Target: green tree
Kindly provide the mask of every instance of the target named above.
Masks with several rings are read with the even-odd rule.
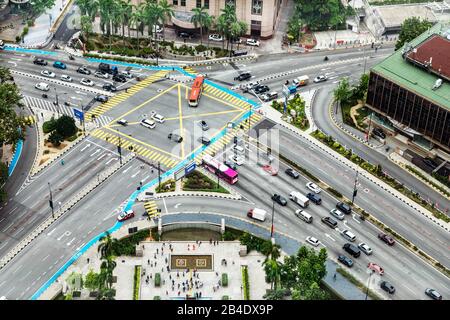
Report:
[[[401,26],[401,29],[398,40],[395,46],[395,50],[402,48],[405,43],[409,42],[417,37],[428,29],[432,27],[433,23],[427,20],[421,20],[417,17],[412,17],[405,20],[404,21]]]
[[[367,94],[369,79],[369,75],[367,74],[362,74],[360,78],[359,84],[354,88],[353,92],[356,99],[363,100],[365,103],[365,98]]]
[[[345,103],[345,102],[349,101],[350,98],[352,94],[352,89],[349,84],[348,77],[344,77],[340,82],[337,88],[335,88],[333,92],[334,98],[337,101],[341,103]]]
[[[48,138],[48,141],[52,143],[55,147],[58,147],[64,139],[64,137],[55,130],[56,131],[51,132]]]
[[[93,29],[93,23],[90,17],[88,16],[83,15],[80,20],[81,30],[83,37],[84,38],[86,43],[88,42],[89,34],[92,33]]]
[[[162,0],[158,2],[161,9],[161,11],[163,15],[163,19],[162,23],[163,27],[162,34],[163,32],[163,40],[165,40],[165,25],[168,20],[170,20],[170,18],[174,16],[174,10],[172,5],[167,2],[167,0]]]
[[[230,27],[230,35],[231,39],[236,40],[247,33],[247,29],[248,27],[246,22],[242,21],[236,21],[232,23]],[[234,50],[233,49],[233,42],[231,42],[231,50]],[[239,42],[238,44],[238,49],[239,47]],[[230,57],[231,55],[231,51],[230,52]]]
[[[298,15],[295,14],[289,19],[288,24],[287,35],[290,42],[296,42],[299,40],[300,36],[300,31],[302,24],[300,19]]]
[[[101,255],[101,259],[105,259],[113,256],[113,248],[116,244],[117,243],[117,239],[111,237],[111,234],[107,231],[106,231],[104,236],[103,236],[99,239],[100,243],[98,247],[98,251]]]
[[[295,0],[296,6],[294,15],[300,19],[313,31],[318,31],[327,30],[330,28],[342,23],[350,12],[342,5],[340,0]]]
[[[224,25],[223,32],[227,40],[227,51],[228,49],[231,38],[231,25],[235,22],[237,21],[236,12],[236,8],[232,5],[226,4],[224,8],[220,10],[222,12],[219,18],[222,17]]]
[[[140,31],[143,36],[144,23],[143,25],[144,17],[144,12],[145,8],[143,3],[141,3],[137,6],[134,6],[134,11],[131,16],[130,23],[130,24],[134,25],[136,29],[137,45],[137,49],[139,50],[140,49],[139,34]]]
[[[55,129],[57,133],[61,135],[64,139],[65,138],[72,136],[77,132],[77,128],[75,124],[75,120],[71,117],[66,115],[64,115],[59,118],[56,121]]]
[[[263,297],[264,299],[269,300],[281,300],[287,295],[288,291],[289,290],[283,289],[275,289],[273,290],[267,290],[266,294]]]
[[[16,143],[19,139],[23,139],[24,136],[22,128],[24,124],[24,118],[17,114],[16,109],[20,112],[23,108],[23,104],[21,102],[21,95],[17,87],[14,83],[1,83],[0,86],[0,145],[5,144],[11,144]],[[5,72],[4,68],[0,67],[1,72]]]
[[[193,16],[191,18],[191,22],[194,24],[195,28],[200,27],[200,39],[202,45],[203,33],[203,29],[205,25],[205,21],[206,21],[209,15],[206,8],[204,7],[200,7],[202,8],[193,8],[191,11],[193,12]]]
[[[98,273],[95,273],[91,268],[87,274],[86,274],[84,282],[84,286],[91,291],[96,291],[100,286],[100,277]]]
[[[225,39],[227,30],[228,30],[228,21],[227,23],[226,18],[224,15],[220,15],[217,20],[216,23],[216,29],[221,35],[223,39]],[[224,49],[225,42],[226,41],[222,40],[222,49]],[[209,37],[208,39],[208,47],[209,45]]]
[[[31,16],[37,16],[45,12],[45,10],[54,6],[55,2],[55,0],[33,0],[33,4],[30,8],[31,10],[29,11]]]

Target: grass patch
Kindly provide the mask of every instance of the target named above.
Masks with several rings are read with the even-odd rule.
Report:
[[[136,245],[140,242],[144,240],[149,237],[150,233],[149,229],[141,230],[125,238],[113,242],[113,248],[112,248],[114,256],[119,256],[123,255],[134,256],[136,253]]]
[[[248,274],[248,270],[247,266],[242,266],[242,274],[243,290],[244,296],[243,300],[250,300],[250,294]]]
[[[217,185],[217,181],[213,181],[208,177],[200,172],[195,170],[183,178],[183,184],[182,191],[194,191],[215,192],[228,194],[229,192],[219,184],[219,186]]]
[[[156,193],[174,192],[175,190],[176,182],[174,179],[170,179],[161,184],[161,189],[159,185],[155,188]]]
[[[341,267],[339,267],[335,270],[339,273],[351,282],[351,283],[355,285],[359,288],[364,292],[367,292],[367,290],[368,288],[352,275]],[[382,300],[380,297],[370,290],[368,290],[368,296],[372,299],[375,300]]]
[[[141,266],[137,265],[135,265],[134,276],[133,296],[133,300],[139,300],[139,293],[141,274]]]
[[[222,273],[221,282],[221,286],[226,287],[228,286],[228,277],[227,273]]]

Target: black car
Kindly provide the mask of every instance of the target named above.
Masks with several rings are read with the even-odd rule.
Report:
[[[254,88],[255,93],[259,94],[264,93],[270,90],[270,88],[266,85],[259,85]]]
[[[322,217],[321,221],[330,227],[334,229],[335,228],[336,228],[338,223],[333,219],[330,217]]]
[[[104,89],[102,90],[113,92],[117,91],[117,89],[114,85],[107,83],[108,84],[104,84],[102,88]]]
[[[307,198],[311,200],[314,203],[318,205],[322,204],[321,203],[321,199],[320,195],[313,193],[308,193],[307,196]]]
[[[210,143],[211,142],[209,138],[202,136],[201,139],[201,143],[204,145],[208,146]]]
[[[108,101],[108,97],[104,95],[98,94],[95,96],[95,100],[103,103]]]
[[[375,128],[374,130],[373,128],[372,134],[381,138],[384,139],[386,138],[386,135],[381,128]]]
[[[127,80],[125,76],[120,74],[115,74],[117,75],[114,75],[112,79],[114,80],[112,81],[122,82],[126,82]]]
[[[352,244],[348,243],[346,243],[345,245],[344,243],[343,249],[351,255],[356,258],[360,256],[360,251],[358,247]]]
[[[295,179],[298,179],[300,175],[299,174],[299,173],[295,171],[295,170],[291,168],[287,168],[285,171],[285,173]]]
[[[395,287],[393,285],[386,281],[382,281],[380,284],[380,287],[387,292],[391,294],[393,294],[395,291]]]
[[[351,214],[352,210],[350,206],[349,205],[342,202],[339,202],[336,206],[337,210],[338,209],[342,212],[346,214]]]
[[[250,73],[249,72],[245,72],[238,75],[238,76],[233,79],[236,80],[243,81],[251,78],[252,77]]]
[[[88,70],[86,66],[82,66],[78,68],[77,71],[77,72],[82,74],[89,75],[91,74],[91,71],[89,69]]]
[[[282,206],[286,206],[287,205],[287,201],[286,198],[285,198],[278,194],[273,194],[273,197],[272,195],[271,199],[276,202]]]
[[[48,64],[47,61],[44,60],[40,58],[35,58],[37,59],[34,59],[33,63],[37,65],[47,66],[46,65]]]
[[[236,57],[237,56],[243,56],[248,54],[248,51],[246,50],[233,50],[232,53],[232,55]]]
[[[353,262],[352,259],[349,258],[343,255],[339,255],[338,260],[338,261],[342,263],[348,267],[352,267],[353,266]]]
[[[193,34],[185,32],[180,32],[179,34],[178,32],[178,36],[181,38],[186,39],[195,37],[193,35]]]

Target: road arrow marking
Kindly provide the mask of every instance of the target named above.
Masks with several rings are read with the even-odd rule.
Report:
[[[82,151],[86,150],[85,149],[90,147],[92,145],[90,144],[89,144],[82,149],[80,150]]]
[[[67,243],[67,247],[68,245],[69,247],[76,238],[75,236],[74,238]]]
[[[353,229],[351,228],[347,225],[347,221],[345,219],[343,222],[348,229],[351,230]]]
[[[105,163],[108,164],[114,160],[116,160],[116,158],[113,158],[109,160]]]
[[[102,150],[98,149],[97,150],[89,156],[91,156],[91,157],[100,152]]]
[[[129,167],[122,172],[125,173],[130,169],[133,168],[131,166]]]
[[[76,91],[77,94],[87,95],[87,93],[80,91]]]
[[[14,67],[17,67],[17,63],[16,63],[12,61],[9,61],[7,62],[14,65]]]
[[[360,220],[359,222],[356,218],[356,214],[353,214],[352,216],[355,221],[359,224],[360,224]]]
[[[48,233],[47,232],[47,236],[50,236],[56,229],[57,228],[54,229]]]
[[[71,98],[73,99],[82,101],[82,99],[77,97],[72,96]]]
[[[136,177],[139,173],[139,171],[137,171],[134,175],[130,176],[133,178]]]
[[[174,208],[178,208],[181,204],[182,206],[182,203],[177,203],[174,207]]]
[[[325,236],[329,238],[333,241],[335,242],[335,239],[329,235],[330,234],[325,233]]]

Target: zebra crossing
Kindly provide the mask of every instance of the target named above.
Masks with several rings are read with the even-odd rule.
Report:
[[[163,70],[165,71],[159,71],[145,79],[141,81],[124,91],[110,98],[107,102],[100,105],[94,108],[86,113],[86,120],[89,121],[91,120],[93,116],[97,118],[109,110],[110,110],[120,103],[124,101],[133,95],[137,93],[148,86],[152,83],[164,77],[169,71]]]
[[[161,214],[159,209],[158,211],[157,205],[155,201],[149,201],[144,203],[144,207],[149,219],[156,218],[160,216]]]
[[[221,138],[207,148],[203,153],[199,153],[195,158],[195,161],[199,166],[202,162],[202,158],[204,154],[209,154],[207,155],[215,156],[216,155],[218,151],[225,148],[232,139],[236,136],[239,129],[239,125],[237,125],[234,129],[228,132]],[[262,119],[261,115],[257,113],[253,113],[250,119],[250,127],[254,126],[255,125]],[[245,129],[247,129],[247,125],[244,125]]]
[[[130,141],[126,137],[120,136],[120,144],[123,149],[127,149],[148,159],[155,162],[159,162],[165,166],[171,168],[175,166],[180,160],[175,160],[168,156],[162,154],[158,151],[155,150]],[[117,146],[119,145],[119,137],[111,132],[105,131],[100,128],[95,130],[91,132],[91,136],[105,141],[113,144]]]
[[[210,85],[206,84],[204,87],[203,91],[210,95],[215,97],[223,101],[229,102],[229,103],[242,109],[247,109],[251,107],[252,106],[248,103],[222,90],[216,88]]]
[[[62,114],[74,117],[73,107],[68,106],[59,104],[55,105],[51,102],[47,100],[29,96],[24,96],[23,100],[26,105],[31,108],[36,109],[44,110],[52,112],[56,114]],[[96,118],[96,123],[102,126],[105,126],[114,120],[112,117],[105,116],[101,116]],[[34,117],[31,123],[37,122]]]
[[[182,68],[187,72],[194,75],[197,75],[198,73],[196,70],[189,66]]]

